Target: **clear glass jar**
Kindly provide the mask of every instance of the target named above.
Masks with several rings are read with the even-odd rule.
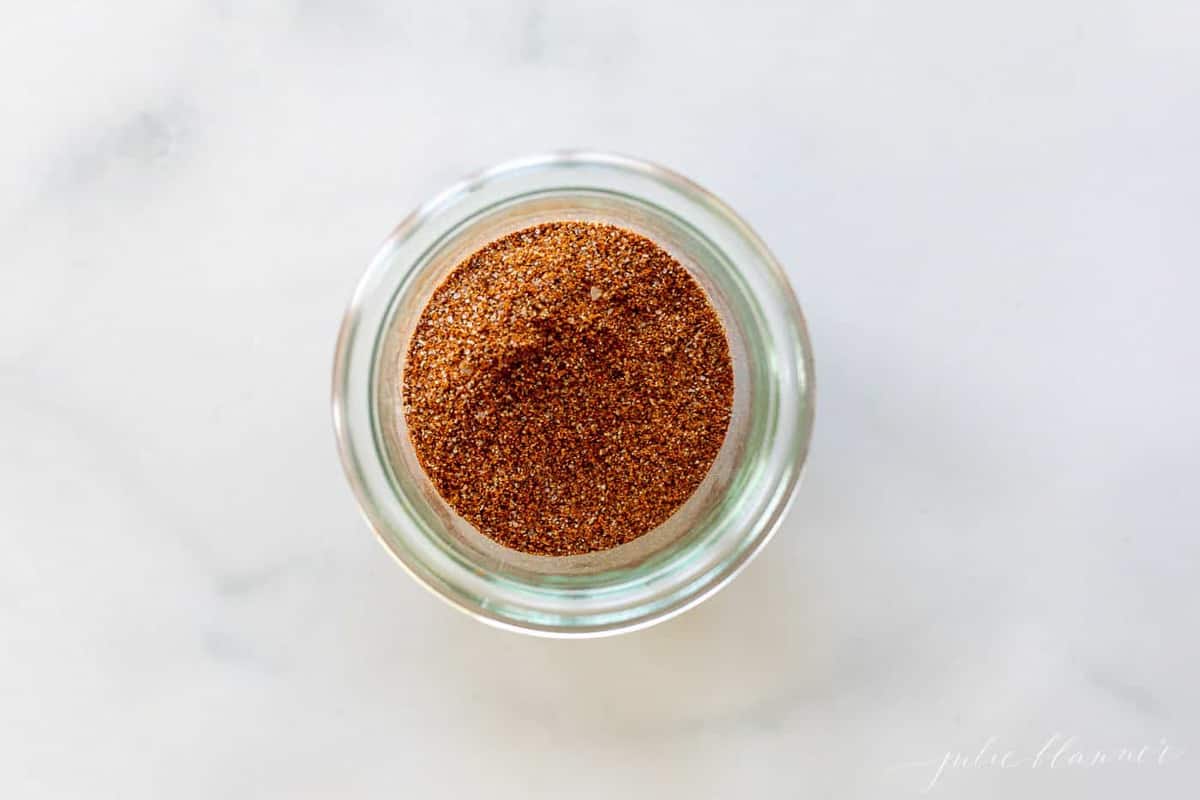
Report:
[[[344,467],[362,510],[384,545],[418,581],[458,608],[487,623],[520,632],[556,636],[599,636],[638,629],[678,614],[719,590],[764,546],[787,511],[806,455],[813,418],[813,372],[810,346],[802,314],[782,269],[751,229],[717,198],[678,174],[641,161],[602,153],[567,152],[510,161],[459,183],[426,203],[397,227],[367,269],[350,304],[338,340],[333,383],[334,420]],[[608,551],[568,557],[533,556],[502,547],[473,529],[440,498],[414,458],[401,408],[399,389],[408,338],[430,294],[461,259],[500,236],[540,222],[569,219],[608,222],[643,234],[674,255],[704,287],[725,325],[734,362],[735,400],[729,431],[712,469],[692,498],[664,524],[636,540]]]

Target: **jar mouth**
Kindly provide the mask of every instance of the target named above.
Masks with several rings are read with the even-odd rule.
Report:
[[[812,356],[803,316],[781,268],[755,234],[724,203],[682,176],[636,159],[602,153],[564,152],[519,159],[496,166],[451,187],[417,209],[387,239],[361,279],[342,324],[334,365],[333,414],[342,462],[363,513],[385,547],[418,581],[454,606],[489,624],[521,632],[552,636],[597,636],[638,629],[678,614],[720,589],[767,543],[789,506],[807,453],[813,418]],[[588,219],[620,225],[647,235],[680,259],[715,302],[735,352],[735,418],[718,459],[701,489],[662,527],[610,552],[558,558],[531,556],[490,543],[446,507],[415,462],[396,400],[407,335],[433,289],[456,263],[482,244],[528,225],[557,219]]]

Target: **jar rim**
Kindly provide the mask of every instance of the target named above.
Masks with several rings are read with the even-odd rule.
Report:
[[[332,410],[342,464],[362,512],[381,543],[418,582],[456,608],[492,626],[544,636],[600,636],[640,629],[680,614],[718,591],[748,564],[774,534],[793,500],[811,438],[814,392],[812,353],[804,318],[785,273],[758,236],[723,201],[685,177],[663,167],[626,156],[600,152],[562,151],[510,160],[467,177],[434,196],[405,218],[384,242],[359,283],[343,319],[334,360]],[[377,348],[394,300],[418,268],[419,256],[478,207],[520,195],[516,188],[532,185],[583,191],[594,188],[615,191],[678,216],[734,252],[728,257],[734,271],[754,280],[749,290],[767,306],[774,362],[771,366],[777,396],[772,431],[779,431],[779,441],[771,441],[772,459],[762,507],[735,532],[737,549],[686,585],[673,586],[668,579],[664,590],[641,592],[618,610],[580,602],[579,613],[564,614],[560,605],[553,614],[540,614],[536,608],[497,602],[486,576],[470,575],[461,566],[437,558],[410,529],[423,525],[400,492],[393,491],[372,415]],[[533,595],[526,593],[519,600],[525,604]]]

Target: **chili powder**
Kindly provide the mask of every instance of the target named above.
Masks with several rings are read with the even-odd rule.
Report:
[[[631,541],[661,524],[696,491],[718,454],[730,422],[734,390],[733,368],[726,334],[715,309],[698,283],[676,259],[643,235],[608,224],[564,220],[532,226],[493,241],[459,263],[434,292],[418,320],[407,351],[402,382],[403,409],[416,458],[442,498],[477,530],[504,546],[535,555],[574,555],[603,550]]]

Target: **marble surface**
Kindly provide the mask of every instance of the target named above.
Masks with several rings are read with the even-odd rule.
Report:
[[[1193,798],[1200,783],[1200,536],[1200,326],[1195,309],[1200,290],[1200,6],[1190,0],[1013,2],[502,3],[281,0],[15,4],[0,31],[4,116],[0,140],[0,796],[15,798],[736,797]],[[752,223],[786,264],[811,321],[821,394],[811,462],[795,508],[766,553],[721,595],[682,617],[640,634],[589,642],[544,641],[491,630],[437,602],[392,563],[362,524],[337,462],[328,409],[330,362],[342,308],[377,243],[411,207],[466,172],[512,156],[569,145],[615,150],[666,163],[722,195]]]

